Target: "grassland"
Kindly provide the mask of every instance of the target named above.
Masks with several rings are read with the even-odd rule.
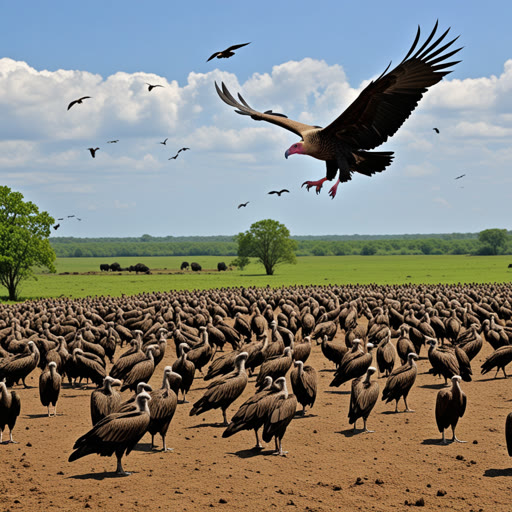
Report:
[[[297,265],[284,265],[277,268],[274,276],[265,275],[263,267],[253,262],[243,271],[236,270],[219,273],[216,268],[218,262],[224,259],[228,264],[231,259],[214,256],[198,256],[193,258],[205,269],[199,273],[178,271],[183,257],[116,258],[122,267],[133,265],[140,260],[152,269],[152,275],[137,275],[133,273],[99,273],[99,264],[107,262],[104,258],[59,258],[56,263],[57,274],[38,273],[37,279],[24,282],[21,289],[21,299],[68,296],[73,298],[100,295],[111,295],[116,296],[175,289],[201,289],[242,286],[269,286],[273,287],[316,284],[403,284],[475,282],[506,282],[512,279],[512,269],[507,269],[511,256],[476,257],[466,256],[355,256],[299,257]]]

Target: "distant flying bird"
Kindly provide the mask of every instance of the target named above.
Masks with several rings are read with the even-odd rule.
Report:
[[[234,51],[235,50],[250,44],[250,42],[246,43],[234,45],[222,51],[219,51],[214,53],[208,58],[206,62],[207,62],[211,60],[216,57],[217,59],[226,58],[232,57],[235,54]]]
[[[64,218],[59,218],[56,220],[61,221],[59,220],[64,220]]]
[[[183,151],[190,150],[190,148],[186,147],[184,147],[178,150],[178,154]]]
[[[433,129],[438,135],[440,133],[439,129],[435,127]]]
[[[115,143],[119,142],[118,138],[117,140],[112,140],[106,142],[108,143]]]
[[[173,160],[177,159],[177,158],[179,154],[179,151],[177,154],[172,157],[168,158],[168,160],[175,159]]]
[[[93,147],[87,149],[90,151],[92,158],[95,158],[95,155],[96,151],[100,149],[99,147],[95,148],[91,148]]]
[[[53,226],[54,231],[55,230],[56,230],[60,227],[60,223],[59,223]]]
[[[74,213],[73,215],[68,215],[67,218],[71,218],[75,217]]]
[[[393,161],[393,152],[368,152],[384,143],[390,137],[394,135],[414,110],[428,88],[439,82],[450,71],[445,69],[460,61],[445,62],[461,48],[444,53],[456,39],[440,46],[449,29],[431,44],[438,26],[437,21],[434,28],[425,42],[414,54],[420,35],[419,26],[413,45],[401,63],[395,68],[388,72],[389,65],[381,76],[367,85],[355,100],[341,115],[325,128],[317,127],[274,115],[262,113],[250,107],[241,95],[236,100],[223,82],[220,87],[215,84],[218,95],[228,105],[235,108],[236,113],[249,116],[253,119],[266,121],[286,129],[300,136],[301,140],[290,147],[285,153],[286,158],[293,154],[304,154],[326,162],[326,177],[316,181],[307,181],[303,183],[308,189],[314,187],[319,194],[325,180],[332,180],[339,174],[337,181],[329,191],[329,195],[334,199],[339,184],[350,180],[354,172],[369,176],[385,170]]]
[[[455,180],[457,180],[462,178],[466,176],[467,175],[463,174],[461,175],[456,177]]]
[[[68,110],[76,104],[82,104],[82,101],[85,99],[92,98],[89,96],[85,96],[83,97],[82,97],[69,103],[67,110]]]
[[[82,219],[77,217],[77,219],[76,217],[77,221],[82,221]]]
[[[151,85],[153,84],[146,83],[147,86],[148,84],[148,91],[150,91],[155,88],[158,87],[164,87],[164,86],[156,84],[157,85]]]
[[[285,193],[289,193],[289,190],[287,189],[283,189],[279,191],[274,190],[267,193],[270,195],[271,194],[277,194],[280,198],[281,194]]]
[[[159,142],[160,144],[165,145],[166,145],[166,143],[168,139],[167,137],[163,142]]]
[[[242,203],[238,205],[237,209],[240,209],[242,207],[246,207],[247,205],[248,203],[249,205],[249,201],[245,202],[247,203]]]

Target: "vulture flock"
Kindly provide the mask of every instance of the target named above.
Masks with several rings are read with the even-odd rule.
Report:
[[[391,405],[384,421],[393,422],[396,412],[414,413],[415,382],[420,368],[431,381],[431,409],[439,430],[438,443],[447,443],[446,430],[454,442],[461,442],[456,435],[456,427],[472,397],[464,391],[465,383],[494,370],[494,378],[507,378],[506,367],[512,360],[512,287],[507,284],[466,285],[340,286],[297,286],[285,288],[237,288],[145,294],[134,296],[43,300],[0,306],[0,438],[3,444],[27,439],[27,430],[15,431],[18,416],[38,412],[24,410],[24,397],[33,392],[26,384],[29,376],[38,378],[41,405],[57,424],[66,413],[66,400],[58,401],[63,387],[79,387],[90,390],[89,400],[82,401],[83,416],[90,424],[72,446],[61,446],[70,462],[90,454],[117,457],[116,474],[127,475],[121,463],[147,432],[151,435],[151,447],[156,448],[155,436],[159,436],[163,452],[171,451],[167,444],[175,415],[205,415],[207,426],[222,426],[222,439],[254,430],[255,444],[248,440],[248,448],[261,451],[268,442],[276,455],[286,455],[282,442],[288,429],[312,429],[319,416],[332,414],[328,405],[310,414],[319,393],[331,393],[330,388],[344,386],[350,396],[337,393],[332,396],[347,414],[338,423],[353,426],[353,434],[373,432],[371,414],[378,400]],[[318,372],[309,362],[325,359],[326,372],[333,372],[328,386],[319,386]],[[475,358],[486,344],[490,353],[479,369],[475,365]],[[506,438],[512,454],[512,415],[506,419]],[[226,450],[226,442],[212,434],[212,443],[219,451]],[[154,373],[161,364],[162,382],[155,382]],[[192,388],[195,398],[191,404],[186,398]],[[419,443],[429,432],[416,432]],[[294,426],[296,417],[305,417],[300,426]]]

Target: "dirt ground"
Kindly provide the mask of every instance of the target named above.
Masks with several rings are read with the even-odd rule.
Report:
[[[512,460],[507,455],[504,432],[505,417],[512,410],[510,381],[480,375],[480,364],[492,350],[487,343],[473,362],[474,382],[461,384],[469,400],[466,414],[459,423],[456,434],[467,444],[439,445],[440,435],[435,424],[434,407],[437,392],[442,386],[442,381],[426,373],[430,366],[424,349],[418,362],[419,374],[408,403],[416,412],[393,414],[394,405],[379,401],[369,418],[368,425],[375,433],[354,435],[347,419],[350,383],[337,388],[328,388],[334,368],[323,356],[319,346],[314,346],[309,362],[319,371],[319,390],[316,404],[304,418],[296,417],[289,426],[283,442],[288,457],[272,456],[273,444],[261,452],[253,452],[254,432],[245,431],[227,439],[222,439],[221,411],[210,411],[201,416],[189,417],[191,404],[179,405],[167,438],[173,452],[151,452],[149,433],[123,462],[124,468],[134,473],[128,477],[115,476],[115,459],[91,455],[71,463],[67,461],[75,440],[90,428],[89,397],[92,389],[63,388],[58,405],[58,418],[48,418],[38,396],[39,369],[27,379],[30,389],[18,388],[22,401],[22,410],[14,431],[14,438],[19,444],[0,445],[0,511],[100,510],[104,512],[175,510],[193,511],[214,508],[225,511],[248,510],[369,511],[407,510],[423,506],[423,510],[478,511],[511,511]],[[170,347],[151,381],[155,388],[160,384],[164,366],[175,361],[174,346]],[[254,392],[254,376],[243,394],[228,411],[229,418],[241,403]],[[192,403],[202,395],[205,383],[198,377],[188,397]],[[381,392],[386,381],[382,377],[379,382]]]

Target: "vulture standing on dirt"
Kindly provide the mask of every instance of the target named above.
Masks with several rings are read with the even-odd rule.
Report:
[[[0,381],[0,444],[3,444],[3,432],[6,425],[9,429],[9,440],[5,443],[16,443],[13,439],[12,433],[21,409],[21,401],[17,392],[13,390],[8,391],[4,381]]]
[[[131,474],[124,471],[122,465],[122,458],[124,454],[128,455],[146,432],[150,421],[148,402],[152,399],[147,392],[143,391],[136,397],[136,409],[125,412],[112,413],[99,422],[88,432],[77,440],[73,446],[74,450],[67,461],[71,462],[87,455],[95,453],[101,456],[112,456],[115,452],[117,460],[116,474],[120,476],[127,476]]]
[[[330,197],[335,197],[339,183],[350,180],[353,171],[369,176],[382,171],[392,163],[393,152],[368,152],[382,144],[397,131],[414,110],[428,88],[439,82],[451,70],[445,70],[461,61],[445,62],[448,58],[458,52],[460,48],[444,53],[456,39],[440,46],[449,29],[432,43],[438,25],[436,21],[435,28],[420,48],[413,54],[419,41],[420,31],[419,26],[413,45],[401,63],[391,71],[386,70],[375,80],[370,82],[351,105],[336,119],[325,128],[305,124],[283,117],[257,111],[250,107],[239,93],[237,102],[223,82],[222,89],[215,83],[218,94],[223,101],[234,108],[237,113],[248,116],[257,121],[263,120],[289,130],[301,137],[301,141],[294,144],[286,151],[285,157],[295,154],[305,154],[326,162],[327,169],[326,177],[317,181],[305,181],[308,190],[314,186],[318,194],[325,180],[334,180],[339,171],[338,180],[329,192]]]
[[[245,368],[245,362],[248,356],[247,352],[242,352],[237,357],[235,361],[235,370],[223,377],[211,383],[204,394],[193,406],[190,412],[190,416],[198,415],[213,409],[221,408],[223,413],[224,425],[228,425],[226,414],[227,409],[244,391],[248,381],[248,377]]]
[[[186,393],[189,391],[195,376],[195,365],[187,359],[187,353],[191,348],[185,343],[181,343],[178,349],[179,357],[172,365],[172,370],[180,375],[182,379],[179,389],[182,393],[182,403],[189,403],[186,399]]]
[[[166,441],[166,436],[168,429],[176,410],[177,404],[177,391],[182,380],[180,375],[173,372],[171,366],[166,366],[164,371],[163,383],[161,389],[150,392],[151,400],[149,403],[150,419],[150,423],[148,427],[148,432],[152,435],[151,449],[154,449],[154,437],[157,433],[161,435],[163,445],[162,452],[172,451],[173,449],[167,448]]]
[[[52,361],[48,364],[48,368],[46,371],[42,372],[39,378],[39,394],[42,405],[48,407],[48,417],[57,416],[56,407],[60,392],[62,379],[60,374],[57,371],[57,363]],[[54,410],[52,415],[50,411],[50,404],[53,405]]]
[[[105,376],[102,387],[97,389],[92,392],[90,402],[90,407],[92,423],[94,425],[102,419],[112,413],[117,411],[121,404],[122,399],[120,393],[112,389],[112,386],[122,386],[122,380],[112,378],[111,376]]]
[[[40,356],[39,350],[33,341],[28,341],[28,347],[31,354],[24,353],[18,354],[12,357],[6,358],[0,361],[0,380],[5,378],[7,387],[10,387],[21,379],[25,388],[28,388],[25,379],[37,366],[39,362]]]
[[[290,378],[292,389],[298,401],[303,408],[301,413],[304,417],[307,406],[313,407],[315,401],[317,392],[317,372],[311,365],[304,366],[303,361],[298,360],[294,362],[295,368],[291,371]]]
[[[506,379],[508,377],[505,371],[505,367],[512,361],[512,345],[505,345],[495,350],[484,362],[481,366],[481,374],[485,374],[495,368],[497,369],[494,378],[497,378],[498,373],[501,368]]]
[[[415,412],[409,408],[407,402],[407,397],[411,389],[415,382],[417,375],[417,366],[415,362],[418,358],[418,355],[412,352],[408,355],[408,359],[407,363],[394,370],[388,377],[381,399],[388,403],[395,399],[396,402],[395,413],[398,413],[398,401],[403,397],[406,409],[403,412]]]
[[[334,375],[333,379],[329,385],[331,387],[338,387],[349,380],[363,376],[371,365],[373,358],[371,352],[373,346],[371,343],[367,343],[368,352],[364,352],[361,346],[361,340],[354,339],[352,350],[344,355]]]
[[[459,419],[465,414],[467,400],[465,393],[461,390],[460,385],[461,377],[456,375],[451,378],[452,382],[452,389],[443,389],[439,391],[437,395],[435,413],[437,425],[440,433],[442,433],[442,439],[441,444],[447,444],[444,430],[451,426],[453,434],[452,442],[465,443],[458,439],[455,434],[455,428]]]
[[[157,347],[154,345],[150,345],[146,347],[146,359],[139,362],[134,365],[127,374],[124,379],[121,391],[128,389],[135,391],[139,382],[149,382],[155,370],[154,351]]]
[[[297,402],[295,395],[289,393],[286,385],[286,381],[285,377],[280,377],[275,381],[274,386],[279,390],[274,399],[266,419],[263,429],[262,437],[265,442],[270,442],[274,437],[276,450],[273,455],[278,455],[285,456],[288,452],[283,451],[282,446],[282,439],[290,422],[291,422],[296,412]]]
[[[349,423],[354,425],[354,434],[356,431],[356,423],[359,418],[363,418],[364,425],[362,433],[371,433],[375,432],[367,429],[367,419],[377,401],[379,392],[379,386],[377,381],[371,381],[371,376],[377,371],[376,368],[370,366],[365,375],[353,380],[351,388],[351,393],[348,418],[349,418]]]
[[[279,377],[285,376],[288,371],[291,367],[293,360],[291,347],[286,347],[281,355],[267,360],[263,362],[256,380],[256,385],[257,389],[261,389],[264,385],[265,377],[268,376],[272,377],[274,381]]]
[[[272,378],[268,375],[265,379],[265,384],[263,388],[243,403],[232,418],[228,426],[223,433],[222,437],[225,438],[232,436],[234,434],[243,430],[254,430],[256,439],[255,450],[261,450],[263,447],[260,442],[258,434],[258,430],[263,426],[271,408],[273,401],[272,394],[276,392],[272,387]]]

